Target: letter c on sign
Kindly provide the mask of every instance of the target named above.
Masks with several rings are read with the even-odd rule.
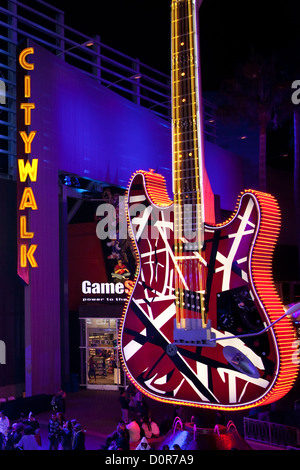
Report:
[[[22,67],[27,70],[34,70],[34,64],[31,64],[26,61],[26,59],[27,55],[32,54],[34,54],[34,48],[32,47],[28,47],[21,52],[19,56],[19,62]]]

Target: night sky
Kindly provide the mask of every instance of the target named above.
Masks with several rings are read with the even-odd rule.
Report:
[[[282,51],[288,47],[291,62],[300,69],[300,31],[299,24],[300,2],[296,0],[287,0],[280,2],[269,0],[254,0],[250,1],[232,0],[204,0],[200,9],[201,27],[201,51],[203,82],[203,90],[214,90],[219,88],[222,79],[232,75],[236,64],[248,58],[254,53],[268,54],[272,51]],[[170,73],[170,8],[171,0],[153,0],[149,1],[135,0],[94,1],[87,3],[87,8],[83,9],[83,3],[63,0],[49,0],[50,3],[65,11],[65,23],[89,36],[100,35],[102,42],[124,53],[166,73]],[[293,76],[292,80],[298,78]]]
[[[201,56],[202,88],[205,98],[219,105],[218,98],[226,80],[236,76],[237,67],[261,54],[263,58],[276,54],[275,73],[282,79],[285,96],[283,105],[288,108],[291,103],[291,85],[294,80],[300,79],[300,30],[299,26],[300,10],[300,0],[286,0],[282,3],[271,0],[204,0],[200,9],[200,50]],[[65,24],[91,37],[98,35],[103,43],[165,73],[170,74],[171,35],[170,31],[171,9],[171,0],[153,0],[149,1],[135,0],[94,1],[87,3],[87,9],[82,8],[83,3],[64,0],[47,0],[65,12]],[[276,166],[293,167],[293,143],[291,135],[291,122],[283,122],[281,117],[280,128],[272,129],[268,141],[267,158]],[[230,136],[232,150],[250,158],[253,154],[257,154],[257,135],[251,141],[247,122],[247,128],[236,128]],[[223,127],[219,132],[220,141],[228,139],[228,129]],[[247,141],[240,142],[240,135],[248,135]],[[250,92],[244,99],[252,100]],[[281,155],[289,155],[288,159],[283,160]]]
[[[275,1],[271,0],[204,0],[200,10],[200,42],[202,82],[202,89],[205,97],[217,105],[225,80],[236,77],[236,70],[238,66],[260,55],[266,60],[272,55],[276,55],[276,68],[273,75],[281,75],[285,97],[280,110],[287,107],[289,117],[278,116],[278,125],[275,125],[277,116],[269,124],[267,134],[267,166],[294,173],[294,151],[293,106],[291,102],[291,85],[293,81],[300,80],[300,0]],[[170,31],[171,9],[171,0],[98,0],[86,3],[87,7],[83,9],[84,2],[72,2],[64,0],[47,0],[65,12],[65,24],[91,37],[98,35],[103,43],[165,73],[170,74],[171,68],[171,35]],[[231,126],[217,117],[217,128],[218,144],[243,157],[246,168],[257,165],[259,136],[257,122],[250,124],[248,118],[248,108],[244,113],[238,115],[239,121]],[[251,93],[245,96],[251,108]],[[275,96],[270,89],[271,100],[275,100]],[[246,140],[241,140],[241,136],[246,136]]]

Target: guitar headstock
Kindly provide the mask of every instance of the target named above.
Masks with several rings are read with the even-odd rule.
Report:
[[[197,9],[200,8],[201,4],[202,4],[203,0],[192,0],[193,2],[194,3],[195,3]],[[189,1],[187,0],[172,0],[172,4],[175,3],[181,3],[185,1]]]

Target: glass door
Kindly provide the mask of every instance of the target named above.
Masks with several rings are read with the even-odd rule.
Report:
[[[117,389],[121,384],[122,378],[120,361],[119,357],[117,339],[119,324],[119,319],[103,318],[87,318],[85,321],[85,347],[80,347],[85,350],[85,367],[81,368],[85,370],[86,378],[86,385],[90,388],[100,389],[104,388]],[[83,353],[82,358],[83,361]]]

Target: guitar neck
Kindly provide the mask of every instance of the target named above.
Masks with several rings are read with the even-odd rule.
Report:
[[[172,0],[172,13],[171,20],[172,30],[171,34],[172,64],[172,105],[173,141],[172,145],[173,153],[173,185],[174,201],[177,212],[175,219],[175,237],[178,241],[182,237],[184,226],[188,232],[198,230],[198,238],[202,238],[203,222],[204,218],[203,197],[203,173],[202,169],[203,159],[203,130],[200,97],[200,73],[198,47],[197,16],[197,9],[196,0]]]
[[[173,167],[174,217],[174,249],[178,267],[175,278],[176,327],[173,332],[179,335],[179,342],[183,340],[181,336],[184,329],[201,325],[205,325],[203,279],[199,257],[192,252],[198,252],[202,249],[204,237],[203,176],[203,149],[202,116],[200,100],[200,69],[198,62],[197,6],[195,0],[173,0],[171,21],[172,35],[172,111],[173,133]],[[185,291],[191,292],[195,291],[198,295],[193,312],[186,310]],[[191,319],[192,323],[186,323]]]

